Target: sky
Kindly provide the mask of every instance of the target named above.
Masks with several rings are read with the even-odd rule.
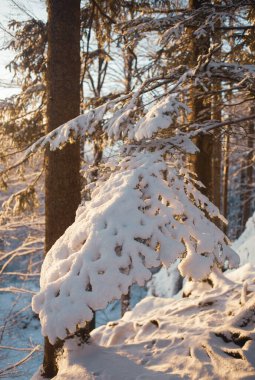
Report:
[[[46,18],[46,8],[44,0],[0,0],[0,100],[13,94],[18,92],[19,90],[15,83],[11,83],[12,81],[12,74],[5,67],[10,61],[13,57],[13,53],[8,50],[3,49],[8,43],[10,41],[11,37],[4,29],[8,30],[8,22],[12,19],[24,20],[28,19],[28,14],[33,17],[45,20]],[[25,8],[25,11],[21,9],[19,8]]]

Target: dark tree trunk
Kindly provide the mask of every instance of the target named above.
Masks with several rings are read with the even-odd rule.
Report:
[[[222,179],[221,172],[221,156],[222,154],[221,133],[214,132],[213,136],[213,140],[212,161],[212,201],[221,211],[221,177]],[[217,118],[218,121],[221,118]]]
[[[47,74],[47,133],[53,130],[58,126],[79,115],[80,111],[80,0],[48,0],[48,51]],[[80,155],[79,142],[72,145],[67,145],[64,149],[53,152],[47,151],[46,156],[45,204],[46,224],[45,250],[46,253],[74,220],[76,210],[80,202]],[[43,366],[44,376],[51,378],[55,376],[57,372],[56,357],[57,351],[61,346],[60,342],[52,346],[46,337],[45,342],[45,349]]]
[[[125,88],[125,93],[128,93],[127,94],[131,91],[132,85],[132,75],[133,71],[134,55],[132,52],[132,45],[129,40],[129,42],[130,46],[125,49],[124,50],[123,52],[124,56],[124,68]],[[127,294],[123,294],[121,297],[121,316],[122,316],[128,311],[130,307],[131,291],[131,287],[130,287]],[[126,39],[125,41],[126,45],[128,42]],[[131,17],[133,16],[131,13]]]
[[[129,310],[130,304],[130,288],[128,292],[128,293],[124,295],[121,296],[121,316],[122,316]]]
[[[221,194],[223,194],[222,177],[222,131],[215,130],[212,135],[212,145],[213,143],[212,152],[212,160],[211,164],[212,168],[212,183],[211,200],[219,209],[223,214],[223,203],[221,200]],[[221,94],[217,94],[213,96],[212,105],[212,119],[215,120],[221,121]],[[213,89],[216,93],[221,90],[221,82],[214,84]],[[224,228],[224,224],[219,220],[214,221],[218,227],[222,229]]]
[[[228,132],[225,137],[225,151],[224,158],[223,177],[224,181],[223,186],[223,215],[226,217],[224,218],[228,218],[228,192],[229,172],[229,152],[230,138]],[[224,227],[224,231],[226,234],[228,230],[228,226],[226,224]]]
[[[201,189],[211,201],[213,198],[212,166],[213,144],[213,138],[209,135],[203,135],[198,137],[194,141],[200,151],[199,153],[192,158],[193,169],[198,176],[198,179],[205,185],[205,189]],[[211,105],[209,101],[206,101],[206,96],[201,88],[197,87],[192,90],[191,95],[191,104],[192,113],[190,119],[191,122],[202,122],[211,118]],[[192,28],[190,31],[191,35],[191,58],[193,68],[197,63],[200,55],[207,54],[210,46],[210,36],[201,37],[199,40],[194,37]],[[200,9],[203,5],[210,4],[210,0],[190,0],[189,4],[191,9]]]
[[[220,210],[222,213],[222,201],[221,203],[222,186],[222,131],[215,130],[213,134],[212,169],[212,180],[213,186],[212,197],[212,201]],[[212,88],[215,93],[212,98],[212,119],[215,120],[221,121],[222,117],[222,113],[221,109],[222,105],[222,98],[221,91],[222,87],[222,83],[219,79],[212,87]],[[212,36],[212,43],[219,45],[222,43],[222,36],[220,30],[215,30]],[[219,49],[215,56],[220,60],[221,58],[221,49]],[[218,221],[217,224],[220,228],[224,228],[222,222]],[[221,22],[220,19],[217,23],[217,27],[221,28]],[[220,0],[215,0],[214,4],[220,5]]]
[[[253,183],[253,147],[254,131],[254,127],[253,122],[246,128],[247,134],[247,145],[248,151],[245,162],[244,161],[246,178],[245,182],[244,182],[241,186],[243,197],[243,204],[240,206],[243,208],[242,217],[242,232],[245,228],[245,226],[248,219],[251,215],[252,210],[251,205],[252,201]],[[254,107],[253,106],[250,113],[254,113]]]
[[[243,200],[243,204],[241,204],[242,210],[242,215],[241,226],[242,228],[241,233],[245,228],[246,223],[248,219],[252,213],[252,195],[254,187],[253,180],[254,182],[254,162],[253,158],[254,152],[254,138],[255,126],[253,121],[246,127],[247,139],[247,145],[248,151],[245,162],[246,182],[241,184],[241,192],[242,190],[241,199],[241,203]],[[255,6],[253,5],[250,10],[249,20],[254,27],[255,24]],[[254,42],[254,31],[253,33],[253,38],[250,43],[249,46],[254,56],[255,49]],[[253,114],[255,110],[255,106],[253,102],[250,109],[250,114]]]

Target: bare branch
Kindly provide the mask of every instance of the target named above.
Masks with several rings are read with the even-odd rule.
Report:
[[[15,363],[1,370],[0,371],[0,376],[6,375],[9,371],[19,366],[29,360],[31,357],[35,352],[40,350],[40,345],[37,345],[31,350],[29,354],[22,359]]]

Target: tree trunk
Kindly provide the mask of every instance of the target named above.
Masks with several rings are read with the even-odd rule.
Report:
[[[221,184],[222,182],[222,131],[217,131],[217,130],[213,132],[213,140],[212,163],[212,181],[213,185],[212,194],[212,201],[219,209],[222,213],[222,204],[221,200],[222,188]],[[212,87],[212,88],[215,93],[212,98],[212,119],[215,120],[221,121],[222,117],[222,113],[221,109],[222,105],[222,96],[221,91],[222,87],[222,83],[219,79]],[[212,36],[212,43],[219,45],[222,43],[222,38],[220,30],[216,30]],[[221,50],[220,48],[216,54],[216,57],[221,61]],[[221,228],[223,228],[223,223],[217,220],[217,225]],[[221,26],[221,21],[219,20],[216,24],[219,29]],[[214,4],[220,5],[220,0],[215,0]]]
[[[213,196],[212,167],[213,141],[211,135],[203,135],[196,138],[194,142],[199,149],[199,153],[192,157],[191,161],[194,171],[197,175],[199,180],[205,185],[205,189],[201,189],[210,200],[212,200]],[[191,122],[202,122],[211,118],[211,105],[209,101],[206,102],[206,98],[202,89],[197,87],[192,89],[191,94],[191,105],[192,113],[190,119]],[[191,53],[192,67],[196,66],[199,55],[207,54],[210,46],[210,36],[205,36],[198,39],[200,40],[195,39],[192,28],[191,31]],[[210,4],[210,0],[190,0],[189,4],[191,9],[198,9],[206,4]]]
[[[228,191],[229,171],[229,146],[230,142],[229,140],[230,138],[228,132],[225,136],[225,148],[224,159],[223,176],[224,180],[223,189],[223,214],[227,220],[228,217]],[[227,233],[228,227],[226,224],[224,227],[224,232]]]
[[[248,152],[245,161],[244,165],[245,163],[246,180],[245,182],[242,190],[243,194],[243,204],[240,206],[243,208],[242,217],[242,230],[244,230],[246,223],[248,219],[251,215],[251,204],[253,188],[253,150],[254,128],[254,122],[250,122],[252,123],[246,128],[247,132],[247,144]],[[254,107],[252,107],[251,112],[252,113],[253,112],[254,114]]]
[[[213,134],[213,139],[212,144],[213,142],[212,157],[212,185],[213,183],[212,190],[212,201],[221,211],[221,164],[222,150],[221,135],[221,131],[215,131]],[[213,119],[221,121],[221,114],[220,109],[217,113],[217,111],[213,115]],[[217,101],[216,105],[220,105]]]
[[[80,0],[48,0],[48,50],[47,73],[47,132],[52,131],[60,125],[79,115],[80,111]],[[80,155],[79,142],[72,145],[66,145],[64,149],[52,152],[47,149],[46,156],[45,204],[46,229],[45,234],[45,251],[47,252],[66,229],[75,220],[75,213],[80,201]],[[57,352],[61,346],[59,342],[52,346],[46,337],[43,367],[43,376],[51,378],[55,376],[57,372],[56,358]]]
[[[131,42],[125,39],[125,44],[128,46],[123,49],[124,59],[124,67],[125,89],[125,93],[127,94],[131,91],[132,85],[132,76],[134,59],[134,55],[132,49],[133,47]],[[127,294],[123,294],[121,297],[121,316],[122,316],[128,311],[130,306],[131,292],[131,287],[130,287]],[[133,16],[133,14],[131,14],[131,19]]]
[[[247,136],[247,145],[248,151],[245,162],[246,182],[243,187],[241,183],[242,194],[241,201],[243,200],[243,204],[241,204],[242,210],[242,218],[241,222],[242,232],[245,228],[246,223],[248,219],[251,215],[252,209],[252,194],[254,186],[253,181],[253,175],[254,177],[253,168],[254,164],[253,160],[254,148],[254,138],[255,126],[252,120],[246,128]],[[254,27],[255,24],[255,6],[253,5],[250,10],[249,20]],[[253,38],[250,43],[249,46],[254,56],[254,49],[255,51],[254,42],[254,31],[253,34]],[[250,114],[254,114],[255,108],[254,103],[251,104],[250,110]]]

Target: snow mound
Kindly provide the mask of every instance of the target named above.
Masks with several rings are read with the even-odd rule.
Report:
[[[142,300],[133,311],[126,313],[122,319],[98,328],[92,332],[91,343],[78,346],[76,340],[66,340],[64,354],[59,363],[59,373],[54,379],[67,379],[79,380],[82,373],[82,379],[111,380],[147,380],[151,379],[164,380],[186,379],[193,380],[230,380],[255,379],[255,359],[254,355],[255,343],[255,286],[254,282],[255,268],[250,265],[246,265],[229,273],[225,276],[219,272],[211,274],[210,278],[212,285],[205,286],[203,282],[197,283],[189,297],[178,300],[149,297]]]
[[[122,161],[118,170],[113,172],[106,181],[98,181],[92,192],[92,200],[80,208],[75,221],[47,254],[41,272],[40,293],[33,298],[32,308],[39,315],[42,326],[42,332],[53,343],[57,337],[63,339],[70,333],[75,333],[76,327],[93,318],[92,310],[104,309],[108,303],[126,293],[133,282],[142,285],[151,277],[150,267],[158,267],[161,262],[167,267],[181,257],[179,269],[183,275],[196,280],[206,278],[214,267],[221,266],[228,260],[230,268],[238,264],[238,257],[227,245],[226,237],[206,216],[204,210],[210,215],[220,217],[219,211],[194,186],[187,170],[183,169],[183,163],[173,159],[166,163],[160,152],[148,152],[144,151]]]
[[[246,226],[244,231],[238,239],[234,242],[232,246],[235,251],[239,254],[240,258],[241,265],[242,265],[249,262],[254,265],[255,265],[255,212],[252,217],[249,218],[246,224]]]

